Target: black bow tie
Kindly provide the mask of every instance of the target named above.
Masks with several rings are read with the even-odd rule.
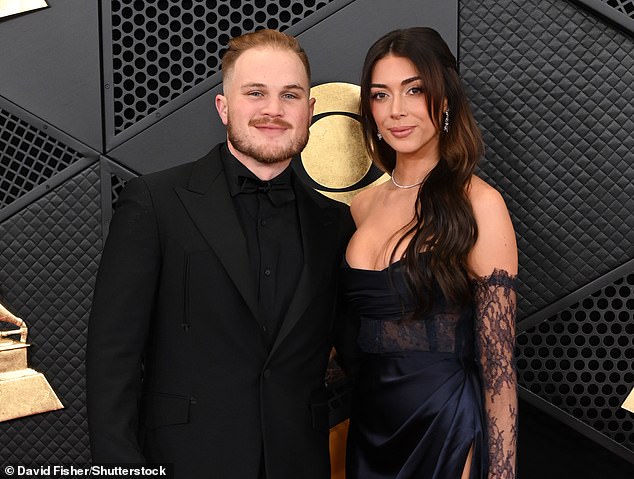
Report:
[[[290,181],[283,181],[282,179],[276,178],[269,181],[263,181],[256,178],[245,176],[239,176],[238,179],[240,187],[240,194],[246,194],[257,193],[266,194],[274,206],[279,206],[285,203],[293,201],[296,198],[291,186]]]

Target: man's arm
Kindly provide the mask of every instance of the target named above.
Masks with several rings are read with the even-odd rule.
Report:
[[[145,461],[138,442],[139,406],[141,391],[142,358],[155,302],[155,293],[160,267],[160,245],[157,225],[151,198],[146,185],[142,179],[133,179],[127,185],[120,197],[104,249],[97,277],[88,329],[87,364],[87,405],[92,455],[94,463],[139,463]]]

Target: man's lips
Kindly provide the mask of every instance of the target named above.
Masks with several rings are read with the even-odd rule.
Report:
[[[278,131],[283,130],[291,129],[293,125],[283,120],[278,119],[276,120],[253,120],[249,122],[249,125],[262,130]]]

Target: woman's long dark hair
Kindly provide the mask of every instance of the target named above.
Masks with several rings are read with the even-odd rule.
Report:
[[[420,309],[428,310],[435,280],[447,299],[458,304],[466,304],[471,298],[467,257],[477,238],[477,226],[467,192],[473,172],[484,148],[480,132],[472,115],[457,69],[455,57],[439,34],[431,28],[415,27],[390,32],[375,42],[369,49],[363,66],[361,82],[361,111],[364,141],[367,149],[375,162],[387,172],[393,172],[396,162],[396,153],[386,142],[377,140],[377,127],[371,112],[370,86],[373,69],[377,61],[389,55],[406,58],[414,64],[421,78],[430,118],[440,133],[439,143],[440,159],[420,187],[416,201],[415,216],[411,223],[405,226],[392,254],[392,262],[398,247],[411,236],[402,259],[410,287],[420,302]],[[428,268],[421,268],[418,256],[423,250],[429,253]],[[449,132],[443,132],[445,105],[449,112]]]

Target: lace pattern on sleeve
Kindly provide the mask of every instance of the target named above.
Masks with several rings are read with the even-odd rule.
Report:
[[[513,355],[515,342],[516,292],[517,277],[497,268],[491,275],[473,280],[475,312],[476,346],[476,358],[479,364],[482,379],[489,452],[489,479],[506,479],[515,478],[517,432],[517,381]]]

